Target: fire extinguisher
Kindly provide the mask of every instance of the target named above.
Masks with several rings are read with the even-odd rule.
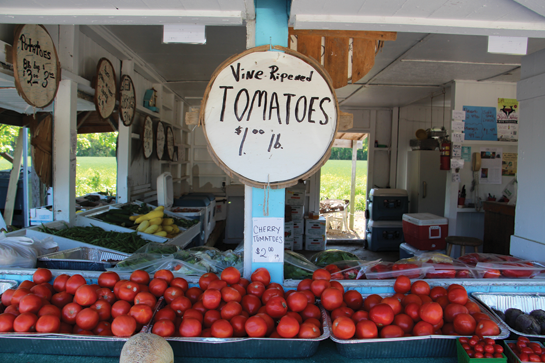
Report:
[[[450,168],[450,162],[452,145],[448,138],[444,138],[440,145],[440,170],[449,170]]]

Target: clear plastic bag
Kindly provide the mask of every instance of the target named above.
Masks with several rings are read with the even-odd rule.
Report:
[[[366,274],[366,279],[394,279],[403,275],[413,279],[423,278],[429,270],[434,268],[431,266],[424,266],[420,261],[413,259],[403,259],[394,263],[388,262],[382,262],[371,267]]]
[[[173,272],[185,275],[201,275],[208,272],[213,272],[212,268],[208,262],[198,257],[193,253],[189,251],[185,250],[180,250],[173,255],[175,260],[179,261],[179,264],[174,267]]]
[[[425,278],[430,279],[457,278],[474,278],[476,277],[474,269],[459,261],[455,260],[449,263],[443,263],[425,262],[423,266],[431,266],[431,269],[426,272]]]
[[[545,266],[540,263],[532,261],[526,261],[520,260],[518,261],[508,261],[480,262],[476,264],[475,271],[479,278],[508,278],[512,279],[529,278],[533,278],[545,271]]]
[[[496,254],[488,253],[470,253],[462,256],[457,259],[457,260],[470,266],[474,266],[481,262],[495,262],[508,261],[512,262],[516,261],[520,261],[521,259],[512,256]]]
[[[156,242],[150,242],[143,246],[132,254],[145,254],[166,255],[170,255],[176,253],[180,248],[175,245]]]
[[[37,258],[39,253],[34,240],[26,237],[6,237],[3,233],[0,237],[0,266],[4,267],[27,268],[36,268]]]
[[[335,262],[324,267],[331,273],[331,280],[345,280],[366,279],[365,274],[371,267],[376,265],[382,261],[380,259],[374,261],[352,260],[346,260]]]
[[[287,279],[301,280],[303,279],[312,278],[313,273],[319,268],[312,263],[302,255],[298,253],[288,250],[284,250],[284,278]]]
[[[190,248],[188,251],[193,254],[200,259],[207,263],[210,267],[211,272],[217,273],[221,273],[224,269],[231,266],[236,268],[242,272],[243,266],[243,259],[241,255],[235,254],[232,250],[223,251],[223,252],[215,248],[203,246],[204,247],[198,247]]]
[[[312,263],[319,267],[324,267],[335,262],[346,260],[359,260],[359,257],[352,253],[346,251],[335,249],[330,250],[322,251],[315,254],[309,259]]]

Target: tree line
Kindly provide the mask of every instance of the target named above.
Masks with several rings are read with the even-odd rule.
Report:
[[[331,156],[330,156],[329,160],[352,160],[352,148],[344,148],[334,147],[331,152]],[[357,150],[357,160],[367,160],[368,156],[368,137],[363,142],[363,148]]]

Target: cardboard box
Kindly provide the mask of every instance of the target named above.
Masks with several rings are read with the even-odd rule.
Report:
[[[304,238],[303,235],[297,235],[294,237],[293,250],[303,250],[303,242]]]
[[[304,219],[304,206],[302,205],[300,206],[289,206],[291,207],[291,211],[292,221],[303,221]]]
[[[286,250],[293,250],[294,244],[294,238],[284,239],[284,249]]]
[[[325,236],[326,232],[326,220],[324,217],[320,217],[320,218],[316,220],[312,219],[305,219],[305,227],[304,234],[307,236],[316,236],[320,237],[321,236]]]
[[[292,206],[303,206],[305,201],[305,196],[306,190],[304,184],[302,186],[298,186],[289,188],[286,188],[285,192],[285,196],[286,204]]]
[[[46,223],[54,221],[53,220],[53,213],[52,211],[45,208],[34,208],[30,210],[30,225],[41,225],[42,223]]]
[[[304,222],[302,221],[293,221],[293,225],[294,233],[295,236],[302,236],[304,233]]]
[[[290,222],[285,222],[284,229],[284,239],[285,241],[289,239],[293,240],[294,234],[294,222],[292,221]]]
[[[326,239],[325,234],[323,237],[305,236],[305,250],[312,251],[321,251],[325,250],[326,246]]]

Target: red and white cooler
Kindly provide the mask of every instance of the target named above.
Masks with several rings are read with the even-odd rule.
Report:
[[[416,213],[412,214],[403,214],[403,231],[405,242],[418,249],[423,250],[438,250],[445,249],[446,246],[445,239],[448,233],[448,220],[446,218],[428,213]]]

